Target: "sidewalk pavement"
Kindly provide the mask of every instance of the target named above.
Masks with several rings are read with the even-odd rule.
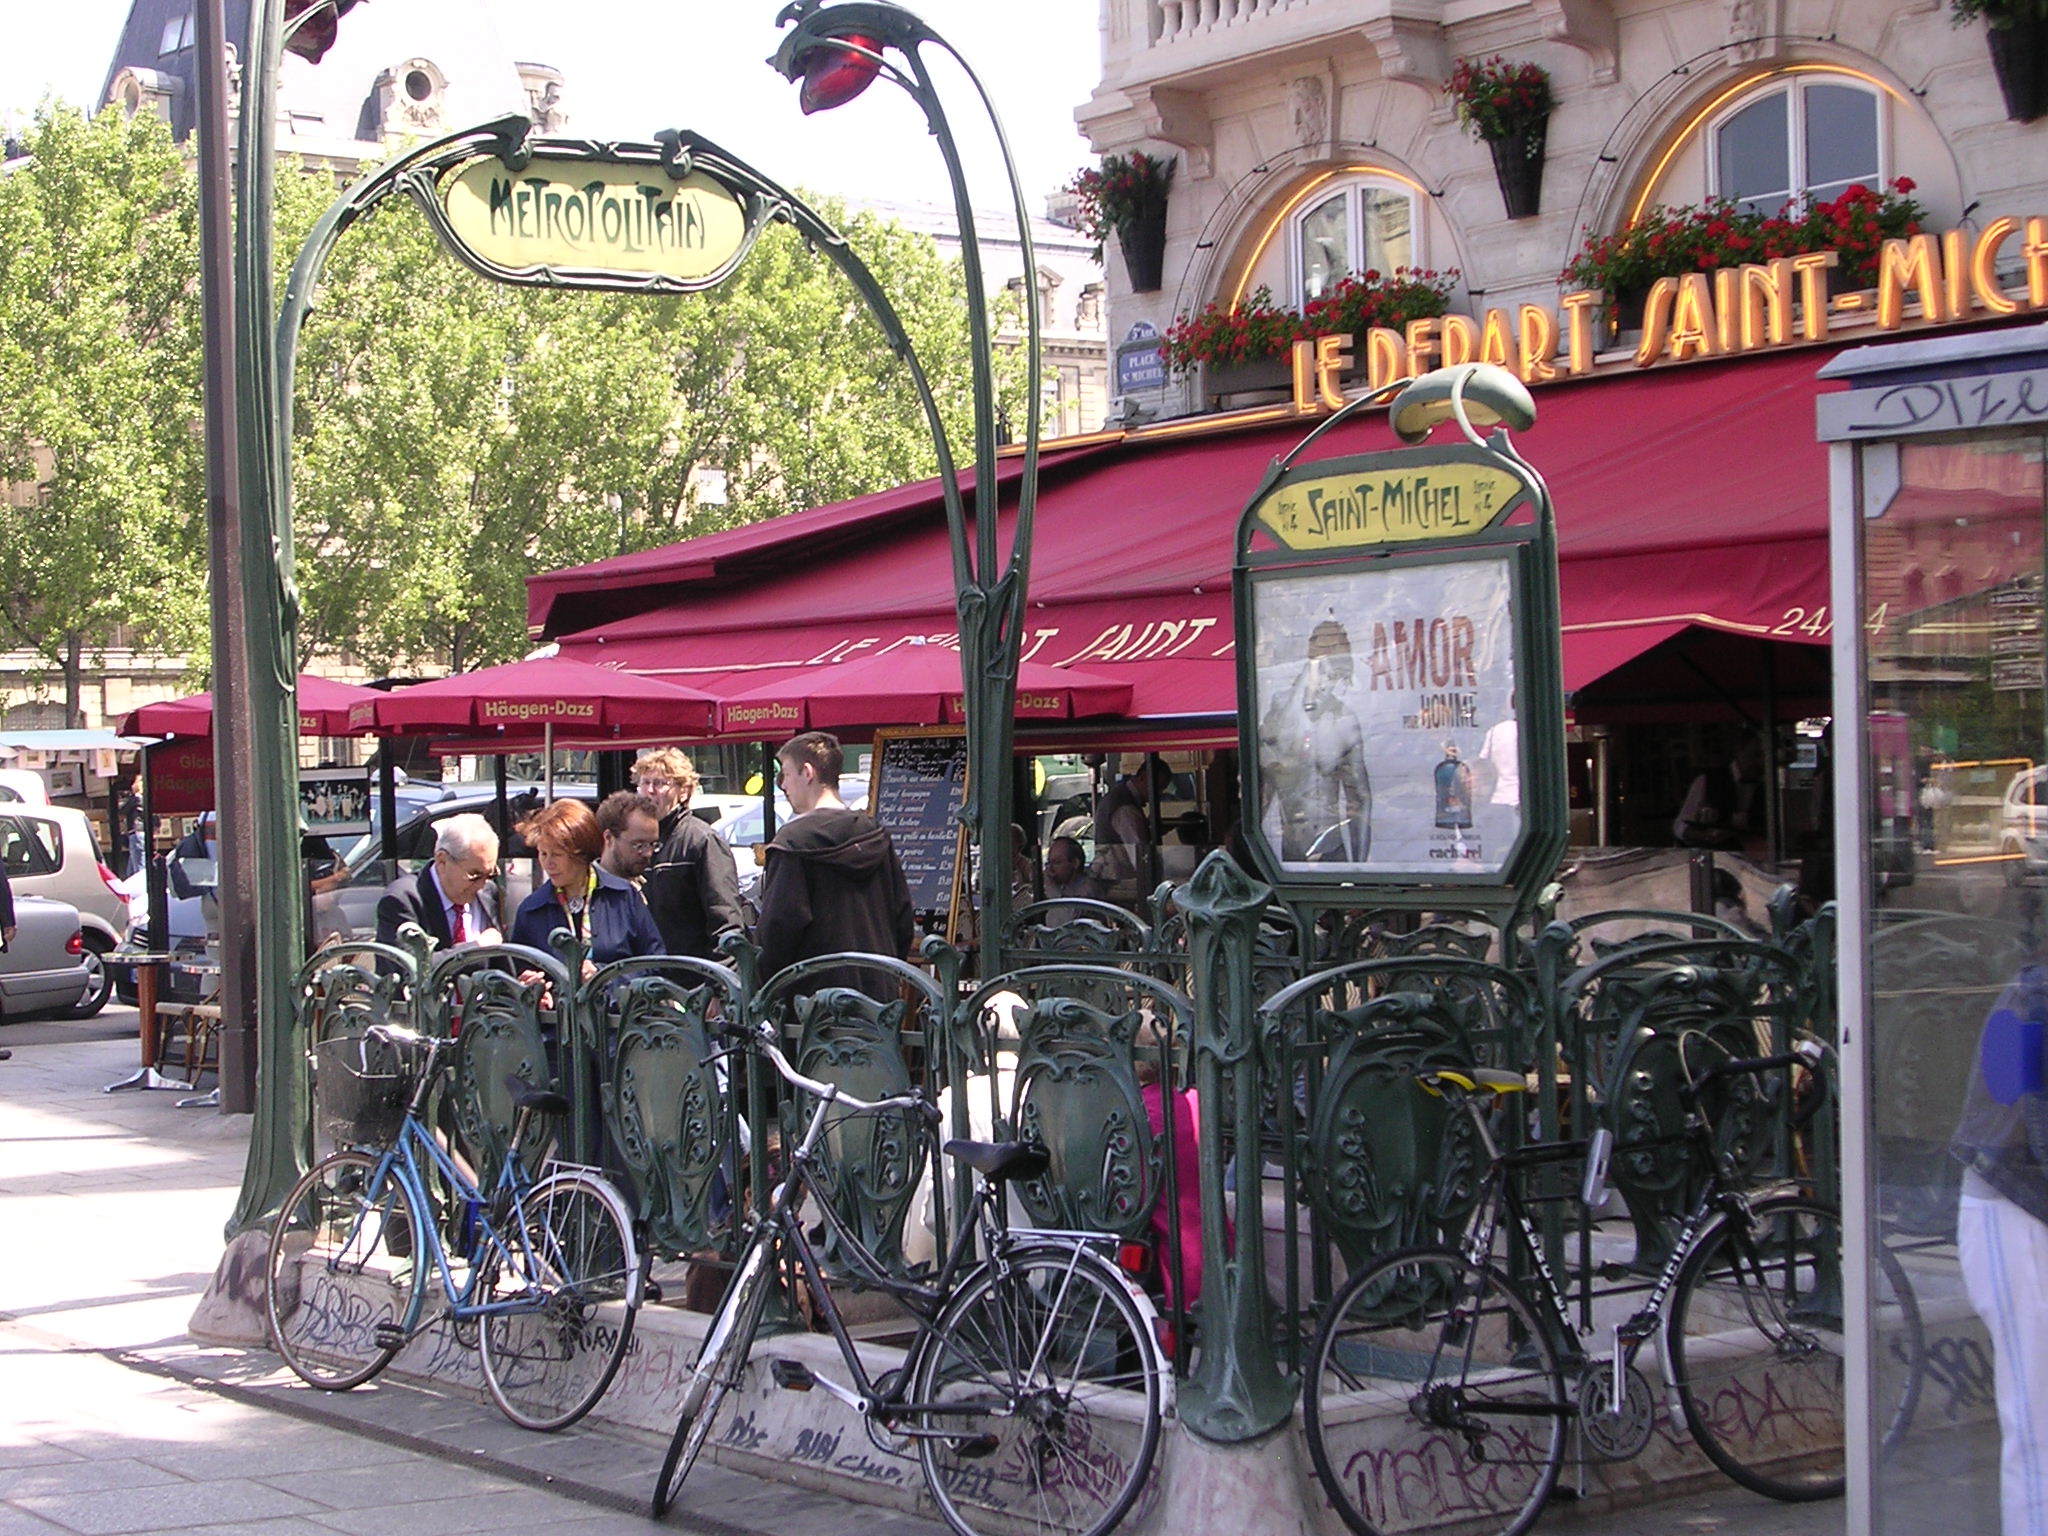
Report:
[[[941,1524],[704,1464],[691,1475],[686,1505],[661,1526],[644,1518],[661,1444],[614,1425],[539,1437],[511,1427],[488,1405],[385,1381],[335,1395],[305,1388],[269,1352],[201,1345],[185,1337],[185,1325],[216,1264],[246,1156],[249,1119],[178,1107],[176,1092],[100,1093],[135,1065],[134,1010],[112,1009],[91,1023],[21,1023],[0,1032],[14,1059],[0,1063],[0,1235],[0,1536],[146,1536],[434,1536],[548,1527],[568,1536],[645,1536],[667,1528],[723,1536],[939,1536]],[[1577,1516],[1567,1504],[1549,1510],[1538,1530],[1576,1536],[1834,1536],[1844,1528],[1842,1504],[1779,1506],[1729,1486],[1650,1507]]]

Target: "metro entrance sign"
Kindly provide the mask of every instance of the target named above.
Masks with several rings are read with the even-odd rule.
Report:
[[[438,209],[429,206],[445,242],[473,267],[500,281],[541,286],[592,285],[688,290],[715,286],[741,262],[758,228],[740,191],[659,145],[598,146],[544,141],[509,157],[491,155],[452,167],[442,174]]]
[[[1519,907],[1556,866],[1567,837],[1555,530],[1545,485],[1499,430],[1482,439],[1473,424],[1527,426],[1535,414],[1526,389],[1502,368],[1469,364],[1408,383],[1389,413],[1398,434],[1419,443],[1438,420],[1456,419],[1469,441],[1316,461],[1302,457],[1332,424],[1392,390],[1355,402],[1273,466],[1240,520],[1234,577],[1246,839],[1268,880],[1283,898],[1338,905]]]

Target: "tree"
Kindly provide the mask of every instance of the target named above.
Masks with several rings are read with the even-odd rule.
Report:
[[[525,648],[525,576],[859,494],[931,474],[937,460],[912,390],[850,284],[785,226],[770,229],[736,275],[710,294],[662,297],[507,289],[449,259],[413,209],[394,202],[349,232],[333,252],[301,344],[295,411],[295,483],[303,650],[346,648],[374,665],[472,667],[517,657]],[[926,239],[864,216],[848,232],[900,309],[940,395],[960,457],[972,438],[961,272]],[[332,192],[318,177],[280,178],[279,250],[286,261]]]
[[[61,677],[67,720],[78,721],[83,671],[122,637],[175,652],[203,639],[205,542],[196,181],[160,120],[146,112],[127,120],[112,109],[89,121],[67,107],[40,110],[22,146],[29,159],[0,181],[0,481],[12,483],[11,505],[0,507],[0,627]]]

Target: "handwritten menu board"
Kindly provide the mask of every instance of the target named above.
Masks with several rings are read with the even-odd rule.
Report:
[[[867,810],[887,828],[911,891],[914,906],[922,913],[954,913],[963,874],[964,840],[956,814],[963,805],[968,759],[964,733],[876,731]]]

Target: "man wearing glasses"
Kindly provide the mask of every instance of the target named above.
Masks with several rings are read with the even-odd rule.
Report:
[[[711,826],[688,811],[699,777],[688,756],[674,747],[643,752],[633,766],[636,789],[654,803],[658,814],[661,844],[645,874],[643,893],[669,954],[721,961],[716,943],[726,932],[743,932],[747,924],[732,850]]]
[[[657,804],[648,796],[623,789],[607,797],[597,808],[596,818],[604,840],[599,862],[604,869],[639,888],[661,844]]]
[[[401,925],[415,923],[434,939],[438,950],[474,943],[498,943],[501,937],[495,886],[499,842],[496,832],[482,815],[462,814],[446,818],[438,828],[433,861],[416,875],[403,875],[389,884],[378,904],[377,941],[395,945]]]

